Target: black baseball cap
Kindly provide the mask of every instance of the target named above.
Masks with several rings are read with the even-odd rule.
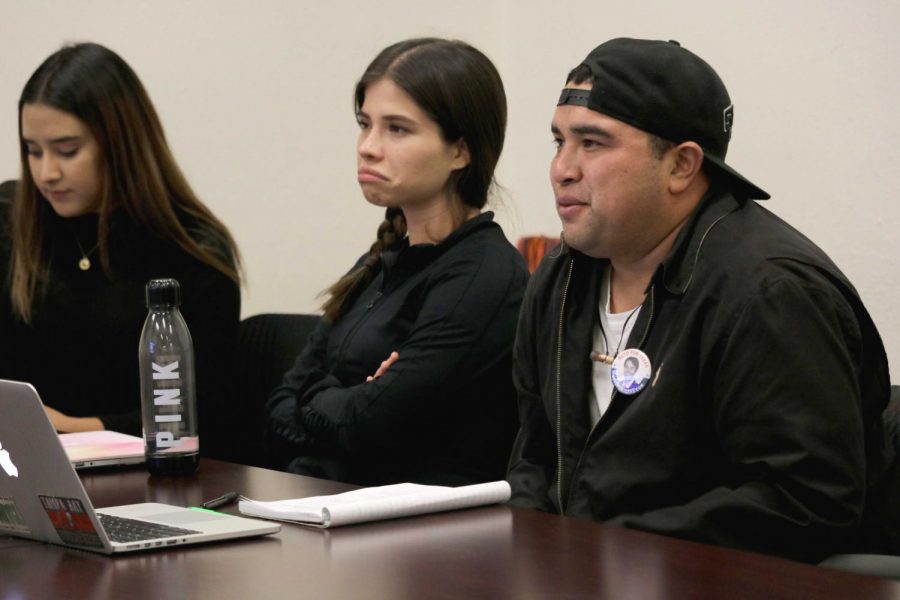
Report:
[[[769,199],[770,195],[738,173],[724,162],[734,120],[734,108],[724,84],[710,65],[675,41],[663,41],[617,38],[596,47],[581,64],[592,74],[592,90],[564,89],[557,105],[572,104],[586,107],[673,142],[695,141],[703,148],[705,164],[721,174],[720,178],[735,194],[752,199]]]

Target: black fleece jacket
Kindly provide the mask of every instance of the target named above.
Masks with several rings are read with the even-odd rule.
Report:
[[[464,223],[438,245],[418,245],[384,253],[375,278],[334,325],[324,320],[310,338],[309,344],[268,402],[270,428],[289,427],[304,466],[291,469],[363,485],[407,482],[456,485],[502,478],[517,426],[510,363],[517,316],[528,276],[523,258],[504,236],[489,212]],[[380,379],[365,381],[394,350],[401,357]]]

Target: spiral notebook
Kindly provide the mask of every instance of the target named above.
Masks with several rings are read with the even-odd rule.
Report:
[[[505,480],[457,487],[433,486],[407,483],[364,488],[340,494],[266,502],[247,499],[240,500],[239,511],[245,515],[301,524],[323,528],[467,508],[505,502],[510,499],[510,486]]]

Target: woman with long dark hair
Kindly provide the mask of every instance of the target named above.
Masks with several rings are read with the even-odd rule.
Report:
[[[405,481],[453,485],[503,478],[516,426],[515,401],[510,372],[511,350],[519,307],[528,276],[523,260],[487,211],[483,213],[503,144],[506,121],[506,99],[499,75],[488,57],[464,42],[428,38],[408,40],[386,48],[371,63],[355,88],[355,106],[360,132],[357,144],[358,180],[366,200],[387,210],[370,251],[328,291],[323,321],[267,405],[270,440],[290,471],[367,485]]]
[[[9,216],[4,215],[6,262],[5,292],[0,299],[0,376],[27,381],[36,386],[56,427],[60,432],[105,429],[140,434],[140,394],[137,359],[138,341],[145,316],[144,285],[151,278],[174,277],[182,284],[182,311],[192,334],[195,349],[201,437],[214,426],[217,401],[223,396],[239,315],[239,257],[229,231],[196,196],[172,156],[155,109],[136,74],[121,57],[101,45],[84,43],[64,47],[47,58],[27,81],[18,103],[21,174]]]

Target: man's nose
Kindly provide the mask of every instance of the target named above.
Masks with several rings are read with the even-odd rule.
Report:
[[[575,152],[564,146],[560,148],[552,160],[550,173],[552,182],[563,185],[580,179],[581,173],[577,158]]]

